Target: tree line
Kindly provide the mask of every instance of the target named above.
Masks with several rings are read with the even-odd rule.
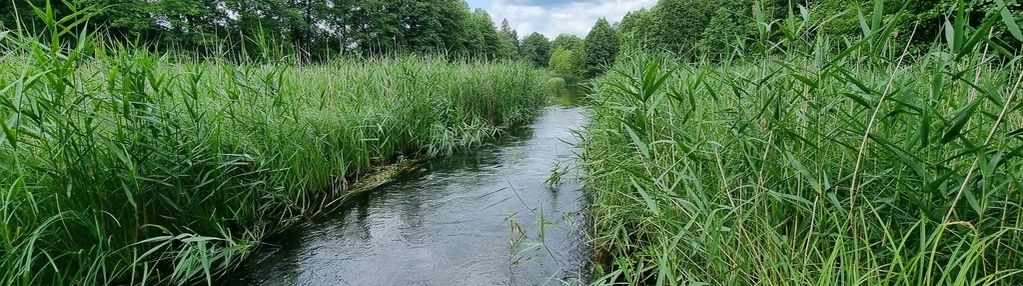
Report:
[[[521,41],[506,19],[498,28],[487,11],[480,9],[471,10],[467,3],[461,0],[169,0],[148,1],[127,0],[0,0],[0,30],[20,29],[30,34],[41,34],[48,28],[45,17],[40,17],[37,12],[52,9],[55,20],[69,17],[88,20],[77,24],[77,28],[98,31],[112,40],[131,43],[161,52],[182,52],[207,56],[266,58],[292,54],[300,61],[325,60],[338,55],[374,56],[411,53],[422,54],[440,54],[452,57],[491,60],[522,58],[546,65],[547,41],[542,35],[534,34]]]
[[[610,24],[604,19],[598,20],[581,45],[569,45],[554,43],[550,62],[552,70],[563,77],[587,78],[598,75],[613,62],[620,51],[647,51],[673,53],[683,59],[710,59],[765,51],[768,47],[758,46],[758,41],[784,44],[783,35],[778,26],[801,22],[809,22],[816,26],[809,34],[795,36],[811,39],[819,34],[841,42],[863,36],[865,25],[869,25],[874,9],[881,9],[885,22],[894,22],[897,40],[910,43],[913,51],[926,51],[925,46],[945,36],[939,27],[959,17],[967,17],[971,26],[980,27],[986,15],[1001,12],[1003,4],[1017,20],[1023,17],[1023,0],[885,0],[880,5],[874,0],[660,0],[652,8],[629,12],[619,23]],[[1018,53],[1022,45],[1004,25],[992,25],[989,31],[995,39],[992,48],[1006,54]],[[561,43],[565,43],[570,36],[563,35]]]
[[[762,35],[768,26],[778,26],[794,21],[808,21],[820,24],[810,32],[838,39],[861,36],[863,16],[873,14],[875,0],[660,0],[652,8],[629,12],[620,22],[612,23],[600,18],[585,38],[564,34],[552,40],[537,32],[521,39],[506,19],[497,26],[487,11],[479,9],[472,10],[464,0],[161,0],[151,1],[117,0],[14,0],[0,2],[0,29],[22,29],[34,34],[46,30],[46,22],[32,10],[50,5],[59,19],[81,10],[78,16],[89,20],[79,25],[94,31],[101,31],[111,39],[130,42],[164,52],[185,52],[208,56],[273,59],[292,54],[301,62],[326,60],[339,55],[377,56],[412,53],[487,60],[522,59],[541,67],[549,66],[554,73],[570,81],[597,76],[613,62],[619,52],[641,50],[673,53],[685,58],[710,57],[740,54],[757,49],[757,39],[776,42],[780,34]],[[1019,19],[1023,14],[1019,0],[884,0],[885,17],[896,18],[900,37],[922,46],[941,36],[938,26],[954,17],[969,17],[974,25],[1004,4]],[[1018,53],[1020,44],[1000,25],[990,31],[999,40],[998,49]]]
[[[682,54],[710,53],[745,46],[756,38],[770,35],[759,35],[760,26],[769,25],[778,26],[787,21],[805,20],[820,26],[811,31],[814,35],[802,35],[809,38],[818,34],[837,39],[861,36],[865,25],[874,20],[869,18],[874,9],[882,9],[886,22],[896,22],[896,29],[901,38],[916,44],[927,44],[939,36],[941,24],[959,17],[968,17],[976,27],[987,13],[997,13],[1000,8],[999,2],[1005,3],[1018,16],[1023,15],[1020,4],[1014,0],[886,0],[879,2],[871,0],[739,0],[662,0],[651,9],[631,12],[623,19],[620,26],[623,38],[635,48],[671,51]],[[992,33],[1001,39],[1003,47],[1011,47],[1020,43],[1012,41],[1004,27],[995,26]]]

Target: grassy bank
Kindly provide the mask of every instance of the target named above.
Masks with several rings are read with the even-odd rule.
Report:
[[[610,257],[598,283],[681,285],[698,282],[713,285],[1015,285],[1023,283],[1023,194],[1023,101],[1020,83],[1023,72],[1018,57],[997,55],[959,28],[949,32],[951,43],[934,45],[930,54],[906,54],[901,46],[874,34],[837,52],[816,45],[801,51],[776,52],[754,59],[709,63],[685,63],[668,58],[637,54],[624,56],[610,73],[596,80],[592,98],[594,115],[585,137],[583,157],[591,196],[598,258]]]
[[[443,155],[501,134],[504,128],[528,122],[546,101],[541,89],[545,74],[524,63],[460,63],[418,58],[386,60],[339,60],[327,65],[296,67],[289,63],[240,66],[214,62],[173,62],[163,56],[102,47],[85,37],[72,46],[7,38],[0,64],[0,114],[4,128],[0,154],[0,285],[85,285],[160,282],[175,284],[209,278],[240,260],[261,239],[320,207],[322,202],[343,192],[347,183],[379,166],[409,156]]]

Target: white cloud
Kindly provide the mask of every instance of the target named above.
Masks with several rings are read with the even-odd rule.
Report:
[[[657,0],[595,0],[553,1],[494,0],[488,10],[499,26],[502,19],[507,19],[520,36],[523,37],[533,32],[538,32],[552,39],[561,33],[574,34],[583,37],[597,20],[602,17],[613,23],[621,20],[626,13],[643,8],[648,8],[656,4]]]

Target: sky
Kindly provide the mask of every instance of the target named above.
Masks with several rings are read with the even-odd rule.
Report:
[[[573,34],[583,37],[597,20],[602,17],[606,18],[613,23],[621,20],[627,12],[652,7],[658,0],[492,0],[467,0],[471,8],[482,8],[489,11],[498,26],[503,19],[508,19],[513,28],[517,29],[519,37],[524,37],[533,32],[538,32],[552,39],[562,33]]]

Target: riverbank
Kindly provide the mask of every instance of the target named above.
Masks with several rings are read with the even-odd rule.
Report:
[[[581,107],[548,107],[531,125],[511,130],[504,136],[476,148],[429,160],[415,170],[402,175],[395,180],[356,197],[333,212],[325,213],[270,240],[271,245],[215,284],[224,285],[563,285],[581,285],[589,281],[589,246],[587,238],[586,201],[575,172],[565,172],[565,168],[574,165],[578,139],[574,133],[586,124],[588,112]],[[553,170],[560,173],[560,179],[555,183],[548,181]]]
[[[691,63],[643,54],[623,56],[613,71],[596,80],[591,102],[594,115],[583,142],[587,189],[593,197],[592,213],[602,268],[597,284],[664,285],[703,283],[714,285],[1016,285],[1022,282],[1023,217],[1021,133],[1020,75],[1023,71],[1017,61],[1002,65],[999,58],[976,54],[955,61],[938,52],[909,63],[864,56],[842,59],[846,54],[830,55],[820,48],[818,58],[789,57],[742,60],[738,63]]]
[[[289,63],[245,66],[213,62],[171,63],[167,58],[142,52],[113,52],[94,59],[82,49],[67,53],[6,54],[0,61],[1,116],[8,119],[0,152],[4,164],[0,170],[2,237],[0,276],[5,284],[96,284],[205,281],[244,258],[261,239],[316,211],[325,198],[336,197],[349,188],[347,184],[401,158],[440,155],[476,146],[509,128],[529,122],[547,101],[541,87],[546,75],[525,63],[461,63],[419,58],[337,61],[327,65],[296,67]]]

